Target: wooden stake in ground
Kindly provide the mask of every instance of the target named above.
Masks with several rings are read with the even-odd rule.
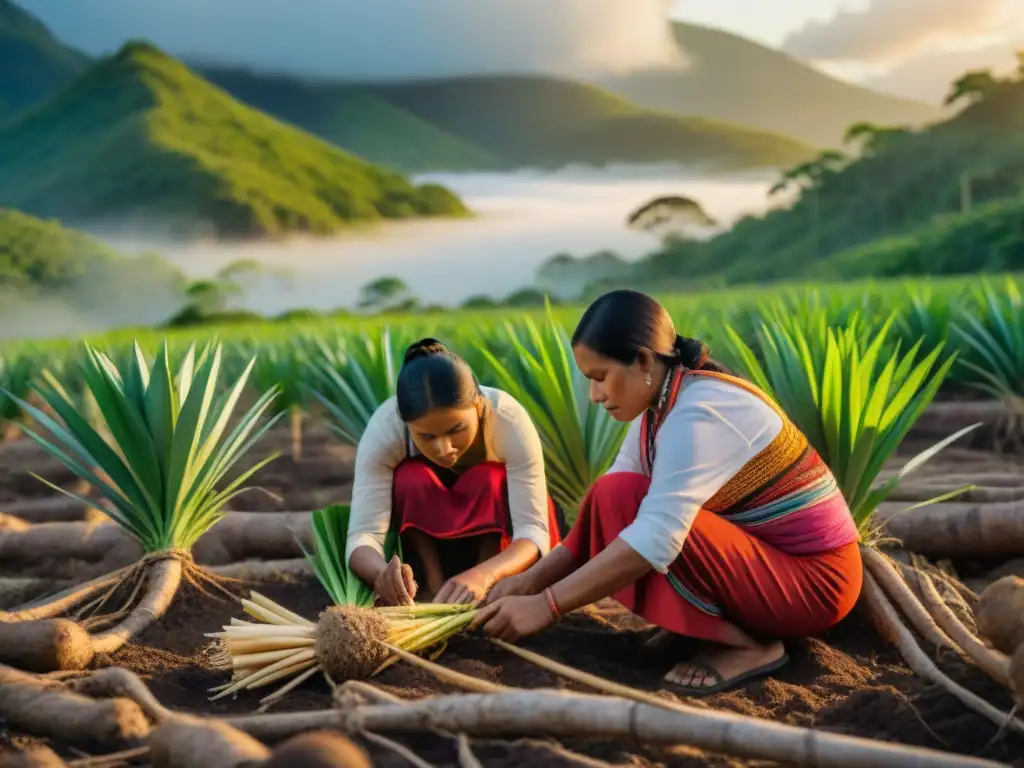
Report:
[[[206,347],[196,359],[194,346],[189,348],[177,376],[172,375],[166,343],[150,365],[138,346],[120,371],[109,358],[86,345],[82,376],[102,415],[104,429],[99,431],[78,411],[62,385],[52,374],[44,371],[38,393],[61,421],[22,401],[18,401],[48,434],[44,437],[26,428],[27,434],[81,478],[88,481],[108,506],[106,513],[140,543],[144,556],[135,564],[69,592],[33,604],[30,612],[0,614],[0,622],[51,619],[79,606],[78,619],[88,618],[88,628],[108,627],[91,637],[92,653],[112,653],[166,612],[182,581],[217,583],[194,563],[190,550],[197,540],[223,517],[223,506],[244,490],[243,484],[274,456],[263,460],[220,487],[237,462],[274,422],[257,425],[277,393],[272,390],[260,397],[229,433],[228,424],[246,383],[253,361],[224,393],[217,389],[222,347]],[[23,654],[35,638],[14,636],[1,653]],[[61,491],[89,506],[98,501]],[[111,602],[121,592],[129,593],[120,606]]]

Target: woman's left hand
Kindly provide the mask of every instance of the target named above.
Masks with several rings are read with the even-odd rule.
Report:
[[[501,598],[479,610],[470,628],[475,629],[481,626],[486,634],[511,643],[540,631],[553,624],[555,619],[544,594],[528,596],[510,596]]]
[[[493,575],[489,570],[477,567],[456,575],[447,580],[437,592],[432,601],[436,603],[471,603],[481,601],[496,581]]]

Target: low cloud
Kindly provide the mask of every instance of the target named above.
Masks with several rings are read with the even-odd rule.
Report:
[[[130,38],[144,38],[175,55],[192,61],[247,66],[260,70],[377,81],[469,74],[543,74],[584,77],[648,68],[681,66],[685,63],[666,23],[673,0],[176,0],[167,3],[148,0],[21,0],[22,5],[40,17],[62,40],[92,54],[110,53]]]
[[[856,10],[840,10],[830,19],[823,21],[811,21],[789,35],[783,42],[783,48],[793,54],[806,59],[822,61],[852,61],[883,64],[894,64],[919,54],[935,46],[974,38],[1001,35],[1009,26],[1018,28],[1024,15],[1024,0],[870,0],[866,7]]]
[[[991,46],[982,46],[970,49],[927,53],[911,57],[898,64],[883,75],[869,78],[861,82],[866,86],[897,95],[929,102],[940,105],[950,89],[952,82],[969,70],[990,69],[997,75],[1006,75],[1013,71],[1016,66],[1015,52],[1018,46],[1003,44]]]

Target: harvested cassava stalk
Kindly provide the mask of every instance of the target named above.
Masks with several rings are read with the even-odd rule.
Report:
[[[898,540],[905,549],[930,557],[965,557],[1008,558],[1024,556],[1024,505],[1014,502],[999,504],[941,503],[923,507],[904,512],[906,504],[886,502],[875,513],[873,524],[881,526],[883,535]]]
[[[371,677],[388,659],[389,653],[384,643],[389,642],[411,652],[422,651],[443,642],[469,625],[474,615],[473,605],[426,604],[380,608],[367,608],[356,605],[336,605],[325,610],[314,623],[282,607],[257,592],[252,592],[248,600],[242,599],[243,610],[259,623],[238,620],[207,636],[216,638],[214,664],[233,671],[232,681],[215,689],[213,700],[247,689],[254,689],[300,676],[286,684],[286,691],[322,669],[332,680],[356,680]],[[279,691],[263,698],[264,704],[281,696]]]
[[[997,428],[1006,417],[1006,405],[998,400],[982,400],[980,401],[947,401],[930,403],[914,424],[911,434],[914,438],[926,438],[943,437],[968,425],[980,422],[991,428]]]
[[[919,564],[912,572],[920,595],[930,614],[945,632],[963,651],[970,660],[992,678],[1004,686],[1009,685],[1009,660],[1005,654],[989,648],[967,627],[960,620],[942,598],[931,579]]]
[[[277,393],[273,390],[261,396],[228,434],[228,424],[252,370],[252,361],[223,396],[218,391],[217,380],[221,364],[221,347],[207,347],[196,361],[194,346],[186,352],[178,376],[172,375],[166,342],[150,366],[137,344],[122,371],[110,359],[86,344],[81,376],[100,414],[91,422],[52,374],[45,370],[37,392],[63,424],[20,399],[16,403],[48,432],[47,438],[26,427],[26,433],[81,480],[89,482],[99,498],[93,500],[48,484],[83,504],[95,506],[108,514],[115,525],[98,525],[89,531],[89,539],[105,535],[115,547],[128,536],[144,555],[132,565],[109,575],[117,579],[102,598],[87,605],[84,611],[102,608],[121,585],[132,593],[119,609],[90,620],[92,624],[119,622],[91,639],[94,653],[113,653],[167,611],[183,578],[198,586],[202,580],[218,583],[195,564],[191,550],[199,538],[223,518],[223,506],[244,490],[241,485],[274,457],[255,464],[229,481],[230,469],[275,420],[256,428]],[[54,602],[70,610],[93,596],[84,589],[73,606],[65,594],[34,604],[35,611],[54,611]],[[45,530],[30,529],[0,536],[0,549],[9,549],[11,535],[43,534],[74,523],[55,523]],[[60,556],[52,547],[46,556]],[[120,530],[120,536],[105,531]]]
[[[47,672],[57,670],[82,670],[90,664],[94,656],[91,639],[87,631],[72,621],[61,619],[51,619],[12,623],[0,622],[0,663],[10,665],[32,672]]]
[[[0,503],[0,511],[15,516],[32,523],[66,522],[83,521],[91,508],[74,499],[69,498],[63,495],[54,495],[40,498],[23,499],[13,502]]]
[[[1024,498],[1024,487],[1003,488],[995,487],[986,487],[976,484],[976,487],[963,491],[963,485],[933,484],[927,484],[898,486],[889,497],[890,502],[924,502],[939,496],[948,496],[952,495],[957,503],[975,503],[986,504],[1019,501]]]
[[[943,673],[920,648],[909,629],[902,623],[896,610],[870,572],[865,570],[862,591],[862,596],[868,608],[871,618],[882,637],[895,645],[910,669],[916,674],[940,687],[961,701],[964,705],[985,717],[1000,727],[1009,722],[1007,727],[1024,736],[1024,722],[1016,718],[1008,718],[1007,714],[956,683]]]
[[[72,558],[89,562],[102,562],[112,569],[129,565],[142,556],[142,549],[135,538],[116,523],[63,522],[23,525],[20,530],[0,530],[0,561],[14,563],[31,562],[45,558]],[[278,559],[303,557],[303,547],[311,543],[310,512],[253,512],[231,511],[216,526],[200,537],[192,548],[193,557],[200,565],[223,565],[251,559]]]
[[[1024,642],[1024,579],[1013,575],[1008,575],[997,580],[984,589],[979,597],[976,615],[979,635],[985,639],[991,646],[1007,655],[1013,654]]]
[[[267,747],[252,737],[213,718],[201,718],[178,713],[152,731],[145,741],[150,750],[150,759],[154,768],[197,768],[202,765],[211,768],[237,768],[263,765],[272,753]]]
[[[137,704],[125,698],[96,701],[75,693],[58,690],[42,679],[8,667],[0,666],[0,720],[4,720],[11,728],[33,735],[58,740],[62,743],[92,752],[110,752],[134,746],[150,732],[149,722]]]
[[[274,749],[270,757],[260,768],[330,768],[372,768],[372,764],[365,752],[345,736],[329,730],[318,730],[296,736],[286,741]]]
[[[626,740],[654,745],[687,745],[722,754],[802,766],[845,768],[869,765],[876,768],[994,768],[1001,764],[968,756],[853,737],[714,710],[675,711],[614,697],[543,690],[441,696],[395,705],[370,705],[346,710],[303,712],[227,718],[226,722],[264,741],[275,741],[303,731],[329,727],[350,733],[362,730],[404,732],[440,730],[474,736],[517,736],[522,735]]]

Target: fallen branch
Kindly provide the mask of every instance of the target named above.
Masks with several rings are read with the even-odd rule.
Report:
[[[540,735],[604,739],[623,739],[651,745],[672,746],[683,744],[718,753],[758,760],[770,760],[787,764],[841,768],[866,765],[897,768],[995,768],[998,763],[967,756],[808,729],[725,712],[696,710],[682,712],[611,697],[542,690],[483,694],[457,694],[395,705],[371,705],[352,709],[227,718],[229,724],[267,742],[309,729],[332,728],[351,733],[362,731],[444,731],[479,736]]]

